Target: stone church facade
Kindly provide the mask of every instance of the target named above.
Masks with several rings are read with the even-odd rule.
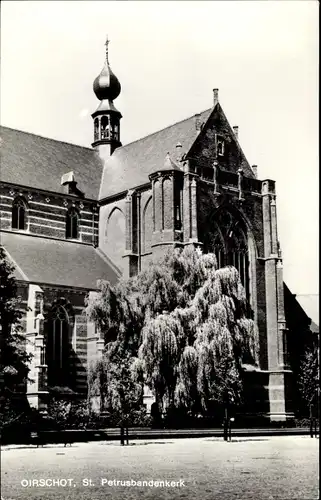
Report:
[[[104,343],[94,325],[87,321],[84,311],[87,296],[97,291],[97,279],[105,279],[115,284],[121,276],[129,277],[144,269],[153,258],[163,255],[169,247],[198,246],[205,252],[214,252],[219,266],[234,265],[238,270],[259,331],[260,347],[259,369],[248,373],[251,390],[248,398],[249,412],[261,413],[273,420],[286,420],[293,416],[293,385],[290,358],[291,345],[300,344],[303,333],[309,329],[309,319],[301,309],[299,334],[287,328],[287,313],[284,303],[284,292],[291,307],[294,297],[283,284],[282,255],[278,238],[275,181],[268,179],[259,180],[256,166],[250,166],[239,143],[237,127],[231,127],[219,102],[218,90],[214,88],[211,108],[130,144],[122,146],[120,130],[121,115],[114,103],[122,88],[110,67],[107,42],[104,67],[92,86],[100,105],[93,114],[94,141],[91,148],[84,148],[1,126],[1,242],[9,259],[15,265],[15,274],[26,311],[25,319],[26,347],[33,355],[30,377],[34,380],[26,386],[29,404],[40,408],[45,406],[49,387],[66,387],[81,395],[86,395],[88,365],[102,353]]]

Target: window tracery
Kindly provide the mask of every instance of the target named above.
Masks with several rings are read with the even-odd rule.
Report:
[[[46,353],[48,369],[48,386],[66,386],[69,382],[69,316],[64,306],[60,305],[52,310],[49,318],[47,332]]]
[[[216,256],[218,267],[233,266],[237,269],[242,283],[245,289],[247,297],[249,296],[249,267],[248,246],[246,233],[240,221],[232,217],[231,213],[225,210],[221,210],[217,212],[215,219],[215,227],[211,245]]]

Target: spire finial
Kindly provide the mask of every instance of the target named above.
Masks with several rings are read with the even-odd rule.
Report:
[[[109,63],[108,56],[108,46],[110,42],[110,39],[108,37],[108,33],[106,36],[106,40],[105,44],[106,48],[106,59],[107,63]]]

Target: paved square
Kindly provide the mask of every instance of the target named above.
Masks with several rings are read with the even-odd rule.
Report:
[[[139,500],[151,499],[232,500],[238,499],[251,500],[313,500],[318,498],[318,456],[319,440],[308,437],[283,437],[235,438],[230,444],[218,438],[169,439],[153,441],[134,441],[128,446],[121,447],[117,442],[76,443],[66,448],[61,445],[48,445],[42,448],[6,446],[2,448],[2,495],[5,500],[24,500],[28,499],[43,500],[100,500],[104,499]]]

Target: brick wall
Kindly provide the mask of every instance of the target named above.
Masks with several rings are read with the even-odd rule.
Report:
[[[162,184],[161,180],[155,180],[153,188],[153,194],[154,210],[155,216],[154,227],[154,231],[159,231],[162,229],[163,223],[163,214],[162,193]]]
[[[174,204],[173,195],[173,178],[164,178],[162,188],[163,194],[163,226],[162,224],[164,230],[173,230],[173,202]]]
[[[99,247],[112,261],[120,270],[123,270],[124,263],[123,260],[123,256],[125,252],[125,199],[123,198],[100,207]]]
[[[241,205],[238,200],[238,192],[226,192],[218,197],[213,194],[213,186],[204,182],[198,182],[198,229],[199,241],[205,245],[203,247],[205,252],[212,251],[211,245],[211,241],[214,231],[211,221],[216,210],[221,206],[226,206],[237,217],[238,212],[241,221],[243,216],[249,227],[254,239],[254,247],[250,255],[251,262],[252,282],[250,285],[251,301],[255,310],[254,313],[259,331],[260,353],[260,367],[267,370],[267,348],[266,325],[266,307],[265,274],[264,261],[257,259],[264,256],[264,239],[263,230],[262,199],[260,195],[248,193],[243,194],[245,198]]]
[[[88,325],[85,313],[85,298],[88,292],[82,291],[70,290],[62,288],[53,288],[45,285],[41,287],[44,291],[44,314],[45,320],[44,327],[45,339],[48,334],[49,329],[48,320],[49,315],[52,308],[55,304],[60,303],[66,308],[69,319],[69,337],[68,341],[69,345],[69,356],[70,378],[74,391],[85,394],[87,389],[87,333]]]
[[[143,193],[141,197],[141,229],[142,227],[141,236],[141,254],[143,255],[151,253],[151,247],[153,228],[153,202],[151,194],[151,191]]]
[[[206,125],[206,131],[204,135],[201,131],[199,138],[195,142],[189,154],[190,157],[194,159],[195,164],[199,163],[202,164],[207,163],[209,167],[212,166],[214,159],[217,159],[220,167],[225,170],[232,172],[236,172],[239,167],[245,168],[245,175],[253,175],[246,159],[227,120],[219,105],[218,105]],[[224,142],[224,154],[216,156],[216,139],[222,139]]]
[[[61,195],[7,185],[0,185],[0,207],[1,229],[6,230],[11,230],[12,226],[12,204],[15,198],[19,195],[24,200],[26,207],[26,227],[24,232],[28,234],[33,234],[62,239],[66,239],[66,216],[68,208],[74,205],[77,209],[79,213],[79,236],[78,240],[87,243],[93,243],[98,237],[98,212],[96,209],[96,203],[89,200],[81,200],[75,197],[67,195]]]

